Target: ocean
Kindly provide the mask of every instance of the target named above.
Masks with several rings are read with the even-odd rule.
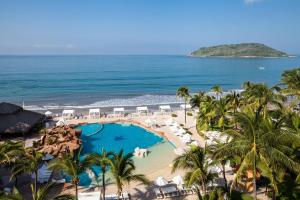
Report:
[[[43,110],[67,108],[80,108],[126,106],[150,105],[179,103],[180,99],[175,97],[176,89],[180,86],[188,86],[191,92],[208,91],[213,85],[218,84],[225,90],[240,89],[244,81],[263,82],[270,86],[279,83],[282,71],[300,66],[300,57],[286,58],[194,58],[186,56],[171,55],[161,56],[94,56],[0,56],[0,102],[4,101],[22,105],[23,100],[27,109],[36,110]]]

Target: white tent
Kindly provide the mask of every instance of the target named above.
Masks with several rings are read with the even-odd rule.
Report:
[[[180,109],[182,109],[186,108],[186,110],[188,110],[192,108],[193,107],[189,104],[184,105],[186,104],[184,104],[182,104],[180,105]]]
[[[181,175],[176,175],[178,176],[173,177],[172,181],[177,185],[181,185],[180,186],[184,184],[184,181]]]
[[[75,114],[74,116],[75,111],[73,110],[63,110],[62,115],[63,118],[66,119],[70,119],[74,118]]]
[[[51,111],[47,111],[46,110],[45,115],[48,117],[52,116],[53,113]]]
[[[148,107],[144,106],[145,107],[136,107],[136,112],[139,114],[144,114],[142,113],[147,114],[148,114]]]
[[[122,116],[125,112],[125,109],[122,107],[118,108],[115,108],[113,109],[114,115],[118,114],[116,115],[121,115],[122,113]]]
[[[100,117],[100,109],[99,108],[95,108],[93,109],[89,109],[89,116],[92,117]]]
[[[161,113],[164,113],[171,112],[171,108],[170,105],[163,105],[159,106],[159,109]]]
[[[155,184],[158,186],[164,186],[168,184],[168,183],[163,177],[159,177],[155,180]]]

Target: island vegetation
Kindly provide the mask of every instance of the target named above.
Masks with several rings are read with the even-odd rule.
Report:
[[[197,50],[190,53],[190,56],[195,57],[248,57],[286,57],[290,56],[286,53],[267,46],[263,44],[257,43],[243,43],[239,44],[225,44],[216,46],[208,47],[203,47]]]

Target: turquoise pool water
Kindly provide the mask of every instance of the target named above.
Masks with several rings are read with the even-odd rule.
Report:
[[[113,123],[109,124],[101,124],[96,123],[92,124],[88,124],[77,127],[82,130],[82,136],[81,134],[83,148],[82,150],[81,157],[89,153],[96,152],[100,153],[103,147],[107,151],[112,151],[117,152],[123,149],[127,153],[132,153],[136,147],[145,148],[149,148],[161,142],[163,142],[163,138],[160,137],[140,127],[134,125]],[[89,187],[92,181],[85,172],[80,179],[80,185]],[[98,174],[100,173],[100,168],[93,168],[94,172]]]

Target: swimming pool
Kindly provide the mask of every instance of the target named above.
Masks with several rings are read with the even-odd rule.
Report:
[[[111,151],[118,152],[122,149],[127,153],[133,153],[136,147],[143,148],[149,148],[164,141],[164,139],[138,126],[122,123],[116,123],[102,124],[95,123],[91,124],[81,125],[76,128],[83,130],[81,136],[83,150],[82,148],[81,156],[94,152],[100,153],[103,147],[107,151]],[[80,178],[80,185],[86,187],[90,186],[92,181],[85,172]],[[93,171],[98,174],[100,173],[100,168],[93,168]]]

